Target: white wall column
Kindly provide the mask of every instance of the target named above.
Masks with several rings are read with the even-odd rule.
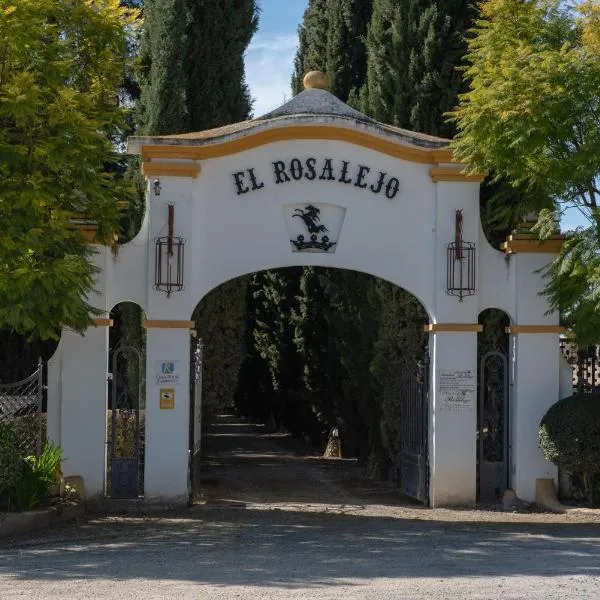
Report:
[[[63,335],[53,355],[47,362],[47,439],[56,445],[61,445],[62,394],[62,359]]]
[[[147,344],[145,434],[145,499],[149,502],[187,503],[189,498],[188,480],[189,464],[189,408],[190,330],[194,322],[182,321],[147,321]]]
[[[104,491],[107,394],[108,326],[90,327],[83,336],[68,330],[63,331],[60,345],[62,374],[61,381],[60,441],[63,452],[63,472],[66,476],[73,475],[84,476],[86,498],[103,495]]]
[[[537,478],[552,478],[557,482],[558,475],[556,466],[544,459],[538,441],[539,423],[546,412],[559,398],[559,357],[560,353],[558,333],[517,333],[511,336],[511,375],[513,379],[513,392],[509,409],[511,413],[511,482],[516,495],[529,503],[535,500],[535,486]],[[511,328],[519,332],[519,326]]]
[[[433,507],[474,504],[476,499],[476,446],[477,410],[477,325],[463,324],[431,324],[430,346],[432,355],[431,373],[429,433],[430,447],[430,502]]]

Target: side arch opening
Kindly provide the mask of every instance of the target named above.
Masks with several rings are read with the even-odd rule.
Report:
[[[509,335],[505,332],[510,323],[510,318],[503,310],[492,308],[480,312],[478,321],[483,327],[483,331],[478,334],[478,393],[477,416],[477,500],[484,503],[494,503],[501,500],[505,491],[511,487],[510,476],[510,398],[509,375]]]
[[[106,441],[105,496],[113,498],[136,498],[144,495],[145,435],[145,395],[146,337],[143,325],[145,314],[141,307],[131,302],[123,302],[114,306],[109,314],[114,323],[109,332],[108,373],[108,395],[106,417]]]

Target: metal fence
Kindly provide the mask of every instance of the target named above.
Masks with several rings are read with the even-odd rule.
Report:
[[[573,389],[578,392],[585,393],[591,393],[600,391],[600,347],[596,346],[591,346],[580,350],[575,343],[568,339],[560,339],[560,348],[563,355],[572,367],[573,373]]]
[[[16,433],[22,452],[27,455],[41,455],[42,441],[44,431],[42,410],[43,390],[43,368],[40,360],[37,370],[27,378],[15,383],[5,384],[0,384],[0,425],[9,425]]]

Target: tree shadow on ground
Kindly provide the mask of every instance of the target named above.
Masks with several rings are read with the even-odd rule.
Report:
[[[13,542],[5,540],[0,543],[0,578],[34,581],[57,581],[105,579],[119,581],[140,579],[186,581],[200,584],[298,588],[338,585],[359,585],[361,581],[377,578],[425,578],[526,576],[551,577],[580,575],[600,577],[600,525],[592,524],[480,523],[424,521],[318,512],[195,507],[177,514],[97,518]]]

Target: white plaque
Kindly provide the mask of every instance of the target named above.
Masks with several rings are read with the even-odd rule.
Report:
[[[167,360],[162,360],[160,361],[155,361],[155,383],[159,386],[177,386],[180,382],[180,374],[179,361]]]
[[[440,402],[439,406],[444,410],[455,412],[468,411],[474,410],[476,406],[476,393],[477,387],[476,372],[468,370],[441,370],[439,373],[439,382],[438,386]]]

